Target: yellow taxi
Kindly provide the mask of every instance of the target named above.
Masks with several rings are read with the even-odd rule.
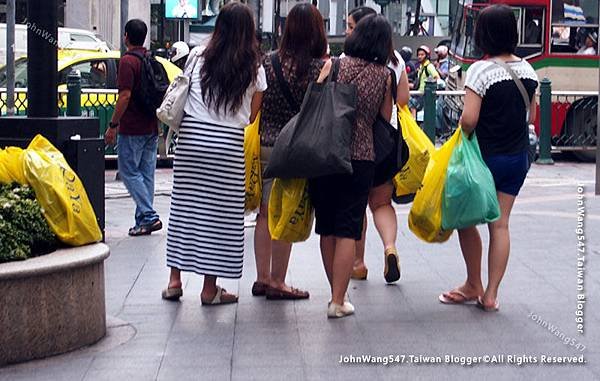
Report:
[[[81,101],[82,115],[87,116],[100,117],[100,135],[102,136],[114,110],[117,96],[117,73],[119,61],[121,55],[119,51],[100,52],[83,50],[61,49],[58,53],[58,90],[59,94],[58,105],[61,114],[65,114],[66,106],[67,75],[75,69],[80,72],[82,90]],[[15,61],[15,86],[17,90],[15,96],[16,115],[25,115],[27,106],[27,93],[18,89],[27,88],[27,57],[23,56]],[[156,57],[166,70],[169,80],[172,81],[181,71],[178,67],[162,57]],[[1,91],[0,96],[0,115],[6,115],[6,91]],[[0,88],[7,88],[6,67],[1,67],[0,72]],[[107,154],[113,154],[112,147],[107,147]]]

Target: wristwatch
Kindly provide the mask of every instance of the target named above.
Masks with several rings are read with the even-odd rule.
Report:
[[[110,122],[109,123],[109,128],[114,129],[112,128],[117,128],[119,125],[119,123],[113,123],[112,121]]]

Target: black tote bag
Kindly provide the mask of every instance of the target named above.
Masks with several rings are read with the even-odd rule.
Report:
[[[339,60],[334,60],[330,74],[324,83],[311,83],[308,88],[299,111],[284,127],[274,145],[269,162],[265,171],[265,178],[312,178],[335,174],[352,174],[351,155],[351,139],[356,116],[357,88],[355,84],[346,84],[337,82],[337,76],[339,69]]]
[[[376,166],[373,186],[378,186],[383,184],[392,179],[400,170],[408,160],[408,147],[403,138],[399,120],[397,124],[399,128],[395,128],[379,114],[373,126],[373,140],[375,155],[375,162]],[[396,102],[396,77],[394,72],[390,69],[392,80],[392,97],[395,104]],[[397,112],[394,117],[398,118]]]

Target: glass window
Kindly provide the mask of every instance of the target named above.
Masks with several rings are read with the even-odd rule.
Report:
[[[92,37],[87,35],[79,34],[70,34],[70,40],[74,42],[96,42],[96,40]]]
[[[95,60],[93,61],[87,61],[78,63],[70,66],[62,70],[59,76],[59,84],[66,84],[68,74],[73,70],[78,70],[81,75],[81,88],[100,89],[106,88],[108,70],[108,66],[106,60]]]
[[[542,45],[542,40],[544,20],[544,12],[542,8],[525,8],[524,16],[523,25],[521,32],[521,43],[525,45]]]
[[[15,69],[15,88],[26,88],[28,83],[27,80],[27,58],[20,58],[15,61],[14,71]],[[0,68],[0,87],[5,88],[7,85],[7,79],[6,66]]]
[[[568,25],[579,24],[577,25],[585,24],[598,25],[599,15],[598,0],[552,0],[552,24],[564,24]]]

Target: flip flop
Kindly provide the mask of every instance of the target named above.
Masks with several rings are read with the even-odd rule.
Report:
[[[201,299],[201,304],[204,306],[213,306],[217,305],[237,303],[238,301],[238,297],[232,294],[228,294],[227,291],[219,286],[216,286],[217,290],[214,298],[210,301],[205,301]]]
[[[497,301],[496,300],[494,306],[490,307],[489,306],[485,306],[481,297],[478,297],[477,300],[477,307],[485,311],[486,312],[495,312],[499,311],[499,302]]]
[[[454,304],[458,305],[467,304],[473,304],[471,303],[477,301],[478,297],[472,297],[470,298],[466,296],[463,292],[457,289],[455,289],[450,291],[449,292],[440,294],[438,298],[441,303],[444,304],[452,305]],[[445,294],[456,294],[463,298],[461,299],[463,300],[459,301],[448,297]]]

